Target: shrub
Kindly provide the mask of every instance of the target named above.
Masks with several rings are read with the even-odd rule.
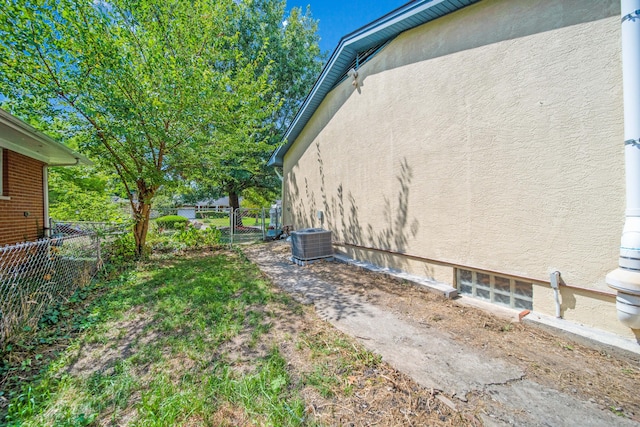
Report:
[[[153,234],[149,239],[149,243],[151,244],[153,249],[161,252],[208,248],[215,247],[220,245],[221,233],[218,229],[211,227],[203,230],[199,230],[194,227],[187,227],[172,234],[164,233]]]
[[[229,213],[228,211],[203,211],[201,212],[196,212],[196,218],[203,219],[213,219],[228,218],[230,214]]]
[[[125,233],[118,236],[113,240],[105,243],[103,250],[103,257],[111,262],[121,262],[123,263],[135,258],[135,254],[136,246],[135,239],[132,233]]]
[[[187,224],[190,221],[185,217],[177,215],[166,215],[168,216],[158,217],[155,221],[158,227],[162,229],[172,229],[174,230],[185,229]]]
[[[107,278],[111,278],[130,267],[136,259],[136,245],[134,235],[130,232],[119,235],[113,239],[104,240],[102,246],[102,259],[104,263],[104,267],[102,270],[102,275]],[[141,256],[146,257],[150,254],[150,246],[147,244]]]

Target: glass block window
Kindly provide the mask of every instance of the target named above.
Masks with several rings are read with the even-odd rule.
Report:
[[[456,274],[457,288],[460,294],[468,295],[504,306],[516,309],[533,309],[532,302],[532,291],[533,287],[532,283],[510,278],[472,270],[460,269],[456,269]]]

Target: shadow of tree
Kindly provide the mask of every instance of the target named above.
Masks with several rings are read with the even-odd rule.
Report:
[[[295,333],[295,319],[300,317],[303,313],[297,312],[286,295],[272,292],[262,280],[261,273],[242,257],[229,253],[210,256],[196,256],[188,258],[159,261],[140,274],[140,279],[116,287],[96,302],[97,311],[104,312],[113,317],[101,338],[84,336],[74,353],[70,355],[66,372],[74,374],[90,374],[96,372],[111,372],[118,363],[137,355],[136,368],[145,373],[154,360],[150,355],[162,356],[169,349],[176,350],[196,347],[212,347],[205,352],[212,355],[211,364],[222,358],[221,345],[228,349],[239,343],[245,346],[248,341],[241,338],[262,335],[272,328],[277,319],[278,330]],[[268,348],[249,349],[255,353],[266,352]],[[278,318],[274,321],[273,310],[278,310]]]
[[[334,283],[324,280],[312,271],[294,264],[287,259],[290,255],[288,251],[282,256],[273,255],[274,248],[270,247],[247,248],[246,252],[249,259],[253,262],[279,286],[299,302],[305,304],[314,304],[322,317],[326,320],[340,320],[356,314],[367,314],[358,294],[352,291],[338,290]]]
[[[400,162],[396,176],[397,192],[395,196],[383,195],[383,202],[381,206],[362,205],[356,197],[362,198],[362,194],[355,195],[351,190],[346,190],[343,182],[338,183],[333,193],[328,189],[324,162],[320,142],[315,143],[319,196],[309,189],[313,174],[306,170],[304,179],[305,187],[304,198],[300,193],[295,172],[291,172],[287,178],[288,203],[295,229],[316,226],[319,220],[321,226],[334,232],[333,239],[348,244],[401,254],[407,251],[410,240],[417,235],[420,227],[418,219],[410,215],[410,202],[413,171],[406,157]],[[368,261],[377,265],[386,266],[392,264],[400,269],[408,260],[395,256],[395,262],[391,262],[392,254],[373,251],[368,257]],[[383,219],[379,224],[363,223],[361,209],[368,210],[381,209],[380,215]],[[323,210],[323,220],[316,217],[319,208]]]

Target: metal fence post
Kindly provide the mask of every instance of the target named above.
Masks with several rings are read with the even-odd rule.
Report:
[[[233,244],[233,240],[235,227],[235,219],[234,214],[235,216],[234,209],[232,208],[230,208],[230,229],[229,233],[230,237],[230,246],[234,245]]]
[[[266,230],[265,213],[265,208],[263,207],[261,212],[262,220],[262,240],[264,241],[266,238]]]
[[[99,233],[96,233],[96,241],[97,261],[97,270],[101,270],[103,266],[103,262],[101,256],[101,241]]]

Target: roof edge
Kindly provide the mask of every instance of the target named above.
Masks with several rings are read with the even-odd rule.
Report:
[[[369,45],[392,39],[401,33],[461,9],[480,0],[414,0],[400,7],[342,37],[310,91],[284,135],[281,145],[273,152],[267,164],[269,166],[283,166],[284,157],[324,98],[339,81],[338,77],[347,71],[340,68],[344,64],[352,61],[361,49]],[[380,37],[383,30],[386,35]]]
[[[83,155],[69,148],[36,129],[27,123],[0,108],[0,124],[7,126],[23,134],[27,137],[44,145],[59,153],[63,159],[63,163],[52,163],[51,159],[26,147],[24,147],[12,141],[3,140],[5,148],[44,162],[51,166],[75,165],[78,164],[91,165],[94,163]]]

